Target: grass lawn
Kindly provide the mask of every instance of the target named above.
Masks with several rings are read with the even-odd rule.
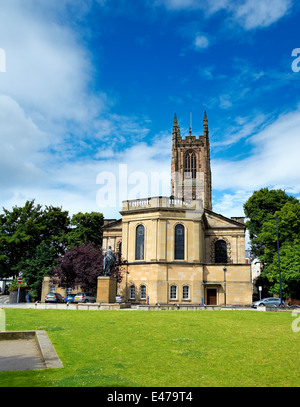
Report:
[[[300,333],[293,332],[291,327],[294,317],[288,313],[237,311],[92,311],[6,309],[6,330],[46,330],[64,366],[64,369],[49,369],[30,371],[0,372],[0,386],[110,386],[143,387],[190,386],[194,387],[211,386],[300,386],[300,365],[299,361]]]

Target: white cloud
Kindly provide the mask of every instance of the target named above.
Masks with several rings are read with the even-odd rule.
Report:
[[[234,18],[247,30],[249,30],[260,27],[265,27],[269,26],[274,23],[280,19],[288,13],[292,5],[292,0],[245,0],[242,4],[235,8],[234,14]]]
[[[27,185],[30,179],[37,183],[42,180],[44,174],[40,167],[43,161],[43,157],[39,152],[47,147],[49,143],[47,137],[25,113],[18,103],[9,96],[0,94],[0,138],[1,142],[0,157],[0,180],[3,194],[5,190],[13,187],[17,188],[21,188]]]
[[[89,56],[72,31],[66,27],[57,25],[47,13],[42,14],[44,2],[2,1],[0,19],[0,32],[1,44],[6,54],[6,72],[0,74],[0,138],[1,144],[0,159],[1,207],[13,197],[20,199],[33,198],[32,191],[45,191],[51,182],[50,176],[53,162],[61,158],[61,151],[56,157],[50,155],[50,149],[54,150],[62,147],[64,139],[73,126],[73,134],[80,134],[101,111],[106,95],[95,98],[89,93],[89,77],[93,76]]]
[[[268,116],[262,113],[258,112],[256,114],[251,116],[245,117],[238,116],[235,120],[235,122],[232,126],[228,127],[224,134],[222,134],[222,139],[218,141],[213,141],[211,144],[213,149],[216,149],[220,147],[230,146],[238,142],[243,139],[248,138],[254,134],[260,131],[263,126],[268,124]]]
[[[89,79],[92,75],[92,69],[87,52],[78,42],[74,33],[65,26],[59,26],[46,18],[46,16],[38,17],[30,12],[30,8],[23,4],[17,2],[19,6],[14,8],[14,4],[6,3],[1,7],[0,24],[0,37],[7,56],[6,73],[0,77],[1,91],[11,96],[38,119],[43,115],[43,120],[71,120],[82,121],[87,120],[97,113],[104,106],[101,99],[90,98],[88,93]]]
[[[122,116],[110,113],[111,103],[107,95],[98,91],[96,97],[90,87],[94,72],[91,57],[73,28],[66,25],[58,25],[55,3],[12,0],[1,3],[0,26],[1,45],[7,54],[7,71],[0,74],[0,139],[1,143],[0,160],[0,177],[1,195],[0,208],[21,204],[27,199],[35,199],[43,204],[62,204],[66,209],[78,211],[82,208],[97,208],[96,197],[97,190],[96,179],[98,173],[108,167],[107,158],[113,159],[119,149],[118,144],[130,144],[135,140],[141,140],[147,135],[149,120],[145,118]],[[80,0],[55,2],[61,14],[68,7],[77,6],[76,10],[85,13],[88,7],[87,2]],[[116,161],[112,160],[109,166],[113,168]],[[97,1],[102,6],[105,1]]]
[[[275,187],[279,185],[283,188],[293,190],[300,194],[300,182],[299,178],[300,168],[300,162],[299,158],[300,144],[299,132],[300,124],[300,107],[296,111],[289,113],[283,114],[265,128],[249,138],[250,143],[249,148],[253,147],[248,157],[244,159],[235,161],[231,160],[217,159],[212,161],[213,187],[220,191],[228,189],[231,190],[239,190],[252,191],[264,187]]]
[[[209,45],[209,41],[207,37],[205,35],[197,34],[195,39],[194,44],[196,49],[204,49],[208,47]]]
[[[229,142],[236,142],[234,136],[243,138],[249,131],[249,144],[250,154],[247,158],[234,160],[217,159],[212,161],[213,210],[228,217],[237,216],[244,216],[243,211],[243,205],[255,190],[265,187],[284,190],[288,193],[300,198],[300,181],[299,177],[300,169],[300,162],[298,156],[300,149],[299,129],[300,127],[300,107],[292,112],[283,114],[271,123],[267,124],[261,131],[257,130],[256,125],[263,121],[263,116],[259,117],[257,121],[253,120],[249,121],[245,118],[240,118],[241,122],[245,127],[245,131],[242,130],[231,138]]]
[[[156,5],[163,5],[169,10],[181,11],[184,10],[195,10],[199,9],[209,17],[221,10],[225,10],[231,18],[247,30],[259,28],[267,27],[279,20],[290,12],[293,4],[293,0],[244,0],[238,2],[234,0],[214,0],[216,1],[205,0],[201,1],[197,0],[158,0],[153,3]]]
[[[199,2],[200,1],[194,0],[155,0],[154,3],[156,5],[162,5],[166,7],[167,9],[172,10],[179,10],[192,9],[196,9],[200,7]]]
[[[230,218],[234,216],[238,217],[239,216],[244,217],[243,209],[243,205],[251,195],[252,193],[248,191],[243,190],[239,190],[233,193],[224,193],[220,195],[220,196],[213,200],[213,208],[214,212],[219,213]]]
[[[228,94],[222,94],[224,95],[220,95],[219,100],[219,105],[221,109],[227,109],[232,107],[231,96]]]

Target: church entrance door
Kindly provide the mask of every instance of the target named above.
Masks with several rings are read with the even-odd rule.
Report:
[[[208,290],[207,288],[207,305],[217,305],[217,291],[218,290],[209,288]]]

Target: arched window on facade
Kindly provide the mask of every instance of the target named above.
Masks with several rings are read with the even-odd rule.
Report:
[[[178,223],[175,227],[175,242],[174,259],[177,260],[184,260],[185,242],[185,238],[184,234],[185,230],[183,225],[179,224]]]
[[[227,263],[227,245],[226,241],[222,240],[217,240],[215,243],[215,263]]]
[[[195,152],[191,150],[192,151],[188,151],[185,156],[185,160],[184,173],[190,174],[191,179],[192,178],[196,178],[197,166],[197,161]]]
[[[136,254],[135,259],[138,260],[144,260],[144,243],[145,233],[145,229],[143,225],[139,225],[136,229]]]

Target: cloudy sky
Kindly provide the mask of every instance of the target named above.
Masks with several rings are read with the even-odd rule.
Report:
[[[203,113],[207,111],[210,134],[213,184],[213,210],[226,216],[243,216],[243,202],[255,191],[263,187],[281,188],[300,198],[300,73],[295,49],[300,48],[300,7],[295,0],[125,0],[2,0],[0,14],[0,207],[10,208],[15,205],[23,205],[27,199],[35,199],[39,204],[61,206],[72,214],[77,212],[102,211],[107,218],[119,217],[121,199],[153,195],[170,195],[171,132],[175,111],[183,134],[187,134],[191,116],[194,136],[202,134]]]

